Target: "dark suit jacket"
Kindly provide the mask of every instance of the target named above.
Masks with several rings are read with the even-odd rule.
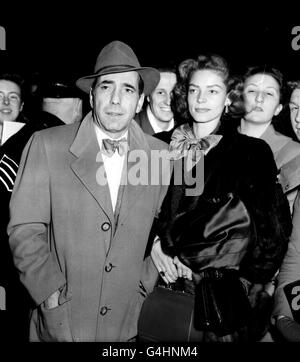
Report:
[[[142,128],[143,132],[150,135],[154,135],[155,132],[154,131],[149,121],[149,117],[148,119],[146,108],[137,113],[135,117],[136,118],[134,118],[138,125]]]

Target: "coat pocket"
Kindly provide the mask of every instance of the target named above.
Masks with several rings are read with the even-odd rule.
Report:
[[[42,305],[38,308],[37,319],[37,334],[41,342],[72,342],[73,340],[70,325],[69,312],[70,302],[66,302],[56,307],[51,309],[47,309]]]

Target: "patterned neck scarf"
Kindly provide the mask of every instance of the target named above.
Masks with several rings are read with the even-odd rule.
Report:
[[[203,154],[206,155],[209,151],[211,149],[217,145],[221,139],[222,135],[211,134],[207,136],[200,139],[196,138],[192,129],[188,124],[184,124],[179,127],[175,129],[172,135],[171,142],[169,148],[169,158],[176,160],[184,157],[188,155],[195,164],[199,161]]]

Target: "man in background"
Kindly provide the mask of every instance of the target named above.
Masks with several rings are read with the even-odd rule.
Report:
[[[65,124],[70,124],[82,120],[82,99],[83,93],[74,85],[70,82],[60,79],[56,81],[49,81],[42,85],[40,91],[42,99],[42,109],[43,111],[54,115],[60,119]],[[48,117],[45,113],[43,117]]]
[[[140,112],[135,116],[135,121],[137,122],[144,132],[151,135],[165,131],[168,131],[174,128],[174,116],[171,108],[171,104],[172,92],[175,86],[176,82],[176,73],[175,69],[171,68],[159,68],[160,76],[160,80],[157,86],[153,91],[147,98],[148,103],[146,107]]]

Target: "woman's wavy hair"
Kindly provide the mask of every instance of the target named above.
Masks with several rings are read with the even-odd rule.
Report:
[[[231,104],[228,108],[228,115],[235,117],[241,117],[244,113],[244,108],[242,98],[242,81],[240,77],[231,77],[228,65],[225,59],[219,55],[215,54],[210,54],[208,55],[200,55],[195,59],[188,59],[181,62],[178,67],[178,81],[174,89],[174,98],[172,104],[173,111],[186,121],[190,121],[191,117],[189,113],[187,99],[189,84],[191,78],[195,71],[200,70],[212,70],[221,76],[226,87],[229,98],[231,100]]]

